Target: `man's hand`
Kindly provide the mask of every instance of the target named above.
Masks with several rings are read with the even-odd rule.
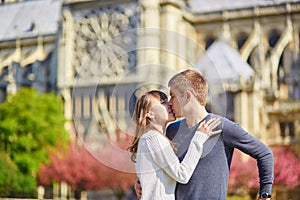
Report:
[[[142,195],[142,190],[139,179],[138,178],[135,182],[134,187],[136,194],[138,198],[139,199],[140,199]]]

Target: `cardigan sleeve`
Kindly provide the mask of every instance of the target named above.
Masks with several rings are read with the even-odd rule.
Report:
[[[164,136],[159,133],[154,135],[156,137],[151,137],[146,141],[149,152],[154,162],[161,168],[171,177],[178,182],[185,184],[188,182],[192,175],[202,154],[203,147],[203,143],[208,139],[208,136],[202,133],[197,131],[193,137],[188,150],[184,158],[181,163],[171,147],[170,143]]]

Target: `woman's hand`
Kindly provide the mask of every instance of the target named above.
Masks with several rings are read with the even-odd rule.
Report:
[[[138,198],[139,199],[140,199],[142,195],[142,190],[139,179],[138,178],[135,182],[134,187],[136,194]]]
[[[213,131],[213,129],[214,129],[221,123],[220,119],[216,118],[213,118],[209,119],[206,123],[205,119],[203,122],[201,122],[197,130],[198,131],[199,131],[205,134],[209,137],[211,136],[222,132],[222,130],[217,130]]]

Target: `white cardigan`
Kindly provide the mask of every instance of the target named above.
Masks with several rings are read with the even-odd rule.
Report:
[[[138,177],[139,177],[142,189],[142,200],[175,200],[175,193],[176,181],[185,184],[189,181],[196,166],[202,154],[203,144],[208,138],[208,136],[202,133],[197,131],[193,137],[186,155],[181,163],[172,148],[168,140],[160,133],[151,129],[141,137],[138,146],[136,161],[136,169]]]

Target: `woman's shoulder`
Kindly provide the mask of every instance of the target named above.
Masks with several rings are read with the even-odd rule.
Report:
[[[159,132],[155,130],[151,130],[147,131],[144,135],[143,133],[143,136],[141,136],[140,140],[143,144],[144,143],[148,144],[148,146],[154,146],[152,145],[156,146],[158,145],[160,146],[164,146],[168,144],[169,144],[169,143],[166,137],[164,136]]]
[[[154,130],[150,130],[148,131],[141,136],[141,139],[145,139],[155,137],[159,137],[159,135],[161,135],[158,131]]]

